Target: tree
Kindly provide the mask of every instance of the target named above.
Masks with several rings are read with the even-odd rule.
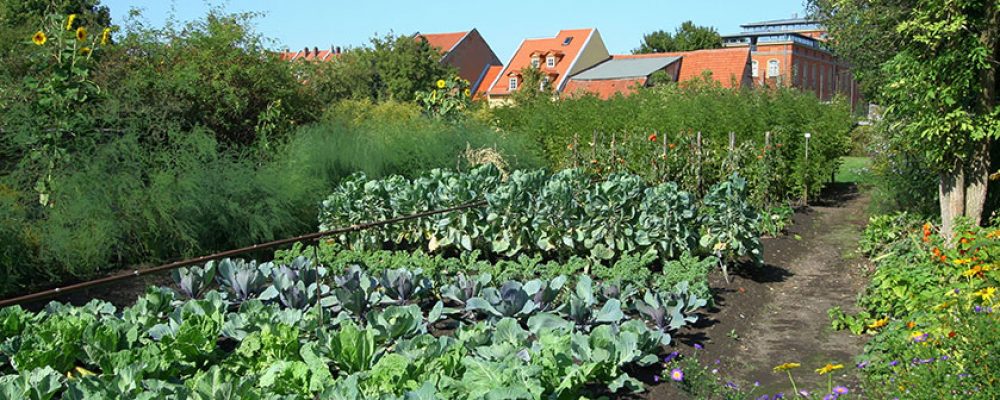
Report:
[[[633,50],[634,54],[686,51],[717,48],[721,47],[721,37],[714,28],[705,26],[697,26],[691,21],[685,21],[677,28],[673,34],[662,30],[657,31],[644,35],[643,41],[638,49]]]
[[[982,220],[990,168],[990,145],[1000,134],[1000,112],[997,108],[1000,81],[997,76],[1000,69],[1000,0],[812,0],[813,7],[829,26],[834,46],[856,64],[858,78],[867,80],[866,86],[885,107],[885,120],[893,127],[894,143],[920,153],[934,166],[939,179],[939,199],[943,236],[951,239],[956,218],[966,217],[978,225]]]

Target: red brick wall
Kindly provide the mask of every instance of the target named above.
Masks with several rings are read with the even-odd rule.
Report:
[[[477,30],[472,30],[465,39],[460,42],[446,55],[442,61],[456,68],[460,77],[467,80],[474,85],[488,66],[493,65],[501,65],[500,61]]]
[[[840,94],[850,99],[853,104],[859,104],[861,100],[859,91],[847,64],[830,53],[825,51],[802,45],[789,43],[758,45],[756,51],[752,52],[751,58],[758,62],[758,76],[753,78],[756,85],[766,84],[773,86],[780,84],[797,88],[815,93],[817,97],[824,101],[832,99],[835,95]],[[780,74],[778,78],[767,78],[767,62],[773,59],[779,61],[780,69]]]

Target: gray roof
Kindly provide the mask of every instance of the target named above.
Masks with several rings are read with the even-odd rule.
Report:
[[[741,25],[739,26],[743,27],[758,26],[777,25],[800,24],[814,23],[818,23],[819,21],[814,20],[807,18],[790,18],[788,19],[783,19],[754,22]]]
[[[613,58],[584,71],[572,77],[573,80],[597,80],[616,79],[640,77],[645,77],[681,59],[679,56],[666,56],[662,57],[624,58]]]

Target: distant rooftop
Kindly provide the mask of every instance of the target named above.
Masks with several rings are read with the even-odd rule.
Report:
[[[816,24],[819,22],[814,20],[806,18],[791,18],[787,19],[782,19],[765,21],[755,22],[739,25],[743,28],[756,27],[767,26],[784,25],[807,24]]]
[[[679,56],[665,56],[663,57],[633,58],[613,58],[596,66],[575,75],[572,79],[577,80],[593,80],[616,79],[640,77],[645,77],[681,59]]]

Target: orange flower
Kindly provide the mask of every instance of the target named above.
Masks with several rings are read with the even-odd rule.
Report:
[[[657,141],[657,134],[655,133],[653,133],[648,136],[648,140],[653,142]]]
[[[763,156],[762,155],[758,155],[757,158],[758,159],[763,159]]]
[[[675,144],[671,143],[668,146],[671,150],[675,148]]]
[[[906,323],[906,327],[909,329],[911,329],[915,328],[916,324],[915,322],[911,321],[910,321]]]
[[[948,338],[955,338],[957,335],[955,331],[951,331],[947,334]]]
[[[940,249],[936,247],[935,246],[932,250],[932,254],[936,257],[940,257],[942,254]]]
[[[925,223],[923,226],[923,241],[925,242],[929,242],[931,233],[931,227],[930,223]]]
[[[781,148],[782,146],[782,144],[781,143],[777,143],[776,146],[777,148]]]

